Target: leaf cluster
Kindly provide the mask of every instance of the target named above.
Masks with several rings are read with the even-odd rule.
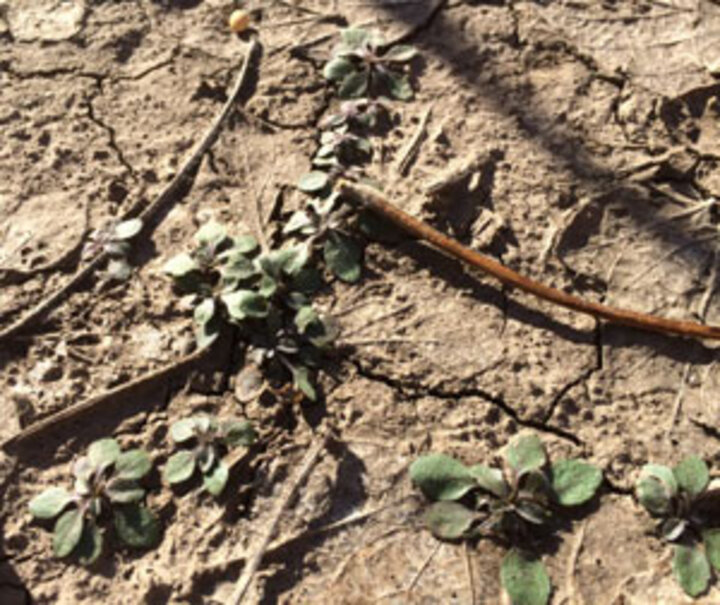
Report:
[[[82,256],[87,259],[95,256],[98,252],[103,251],[108,255],[109,259],[106,271],[107,278],[116,281],[126,281],[130,276],[132,270],[128,260],[132,245],[132,241],[141,231],[143,227],[143,221],[139,218],[132,218],[93,232],[89,236],[88,241],[83,249]]]
[[[381,94],[388,94],[392,97],[401,100],[410,100],[414,95],[408,76],[402,67],[417,55],[417,49],[406,45],[396,45],[386,50],[385,41],[377,34],[358,27],[351,27],[341,31],[341,42],[334,50],[332,60],[327,63],[323,72],[325,77],[338,85],[338,95],[342,98],[356,98]]]
[[[137,448],[122,452],[118,443],[112,437],[93,442],[89,447],[87,454],[76,461],[73,468],[74,486],[72,492],[60,487],[51,487],[32,499],[29,505],[30,513],[37,519],[56,519],[53,534],[53,552],[58,557],[65,557],[75,552],[82,564],[92,564],[102,552],[106,522],[111,518],[116,534],[125,545],[137,548],[150,548],[158,542],[160,534],[159,524],[154,514],[144,506],[145,490],[138,482],[151,471],[152,463],[147,453]]]
[[[579,506],[589,501],[596,493],[602,481],[602,471],[578,459],[562,460],[550,464],[541,440],[534,434],[521,434],[512,440],[506,448],[502,468],[481,465],[468,466],[447,455],[433,454],[419,458],[410,467],[411,480],[433,503],[424,515],[426,524],[435,537],[445,540],[453,540],[482,537],[488,533],[515,546],[505,557],[501,571],[501,581],[513,604],[545,604],[549,598],[550,582],[542,563],[527,550],[528,533],[532,527],[549,524],[562,508]]]
[[[658,532],[666,540],[673,543],[673,572],[679,584],[689,596],[696,597],[708,590],[713,570],[720,572],[720,495],[720,482],[711,479],[707,464],[698,456],[689,456],[672,468],[656,464],[648,464],[643,467],[635,487],[636,496],[640,504],[654,517],[658,518]]]
[[[171,427],[170,434],[173,443],[185,446],[170,457],[164,470],[164,478],[170,484],[180,484],[189,480],[199,471],[202,476],[204,489],[216,497],[220,496],[226,486],[229,476],[229,468],[222,458],[227,450],[239,446],[249,447],[256,440],[256,433],[249,422],[236,420],[222,421],[206,415],[197,415],[176,421]]]

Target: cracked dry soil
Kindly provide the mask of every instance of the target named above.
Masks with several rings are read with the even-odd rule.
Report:
[[[553,603],[683,603],[663,547],[648,532],[652,525],[628,494],[641,464],[651,461],[671,463],[692,452],[718,466],[719,353],[716,346],[607,326],[502,288],[410,239],[367,247],[365,275],[358,286],[334,284],[321,303],[339,318],[352,351],[324,376],[325,404],[292,409],[237,403],[232,380],[238,361],[229,347],[183,384],[168,384],[36,441],[20,455],[0,454],[0,603],[223,603],[284,482],[294,471],[319,419],[337,427],[338,443],[325,454],[282,521],[278,540],[301,536],[269,550],[250,599],[262,603],[472,603],[463,548],[437,544],[421,528],[406,470],[416,455],[433,449],[476,462],[488,460],[523,426],[540,431],[553,456],[581,454],[604,469],[608,481],[597,508],[587,518],[577,561],[573,552],[583,521],[572,522],[545,556],[555,587]],[[423,56],[414,101],[397,106],[396,129],[377,146],[370,172],[405,209],[527,275],[585,297],[669,316],[720,324],[718,236],[720,184],[720,4],[707,0],[548,3],[459,1],[375,2],[298,1],[252,3],[264,51],[253,96],[225,127],[183,200],[175,204],[134,257],[135,273],[127,284],[112,288],[95,281],[66,301],[28,337],[0,345],[0,438],[6,439],[34,420],[172,361],[191,348],[189,321],[159,270],[208,215],[251,232],[255,198],[274,226],[303,202],[293,187],[316,147],[316,125],[331,101],[320,72],[341,23],[365,23],[394,36],[410,31]],[[225,29],[233,3],[225,0],[0,0],[0,321],[5,325],[71,277],[89,230],[156,196],[221,107],[245,47]],[[191,491],[174,500],[156,488],[150,498],[167,528],[160,547],[147,553],[113,552],[89,571],[50,558],[50,532],[31,522],[26,503],[45,486],[63,480],[72,459],[93,439],[113,433],[125,445],[147,447],[161,464],[168,458],[167,423],[199,409],[247,416],[272,438],[219,503]],[[495,152],[477,190],[442,205],[427,202],[423,188],[449,165],[481,151]],[[500,603],[498,548],[485,542],[470,553],[475,603]],[[394,165],[430,102],[435,103],[428,136],[407,177],[398,177]],[[311,529],[394,502],[395,506],[333,532],[312,534]],[[720,603],[716,587],[702,602]]]

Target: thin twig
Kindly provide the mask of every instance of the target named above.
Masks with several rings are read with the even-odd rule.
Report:
[[[326,445],[328,437],[324,435],[316,438],[315,443],[310,447],[293,479],[284,489],[277,501],[271,515],[271,520],[265,531],[261,536],[254,553],[246,565],[233,593],[228,602],[232,605],[239,605],[243,600],[270,544],[272,537],[276,531],[282,516],[300,485],[305,481]]]
[[[154,227],[150,223],[169,203],[177,200],[179,194],[193,175],[205,154],[217,139],[224,123],[232,112],[234,105],[245,86],[251,67],[256,61],[260,52],[260,44],[254,39],[250,44],[241,70],[226,103],[216,117],[203,138],[175,176],[154,201],[138,214],[138,203],[121,220],[137,216],[142,219],[145,226],[142,232],[147,233]],[[82,268],[76,272],[68,282],[40,302],[22,317],[0,332],[0,342],[10,339],[32,326],[38,326],[43,319],[73,293],[91,275],[108,259],[106,251],[102,250]]]
[[[472,569],[472,563],[470,551],[470,548],[467,541],[464,544],[464,558],[466,567],[466,571],[468,578],[468,582],[470,594],[470,605],[475,605],[476,601],[476,594],[473,570]]]
[[[431,244],[443,252],[492,276],[505,284],[519,289],[549,302],[610,322],[649,331],[688,337],[720,340],[720,326],[711,326],[689,321],[680,321],[614,307],[586,300],[545,285],[509,269],[497,261],[468,248],[400,209],[377,190],[341,179],[338,186],[341,193],[378,213],[407,232]]]
[[[565,591],[565,595],[568,599],[569,605],[583,605],[584,602],[582,597],[578,592],[576,582],[576,571],[585,536],[587,522],[583,522],[580,528],[567,561]]]
[[[422,143],[426,135],[428,125],[432,112],[433,104],[431,103],[424,112],[422,116],[415,132],[406,146],[399,154],[399,159],[396,166],[396,171],[402,176],[406,175],[410,166],[417,157]]]
[[[667,431],[668,436],[672,433],[675,424],[677,420],[685,393],[691,367],[691,363],[686,363],[684,366],[674,405],[668,422]]]
[[[6,449],[38,436],[66,422],[73,420],[95,408],[106,407],[119,400],[126,399],[134,392],[155,383],[164,381],[177,373],[187,370],[207,355],[212,346],[198,350],[158,369],[143,375],[135,379],[117,386],[96,396],[91,397],[83,401],[44,418],[30,425],[3,443],[0,447]]]
[[[386,594],[380,596],[379,599],[385,599],[394,597],[402,594],[409,595],[414,589],[422,576],[439,550],[443,546],[443,542],[438,541],[434,547],[418,570],[417,572],[406,588]]]

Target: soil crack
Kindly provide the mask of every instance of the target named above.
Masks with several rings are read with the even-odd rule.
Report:
[[[414,401],[428,396],[443,400],[456,400],[473,397],[478,398],[496,407],[522,427],[529,428],[561,438],[578,446],[583,444],[582,440],[572,433],[550,424],[546,420],[538,421],[524,418],[509,404],[501,397],[495,396],[478,387],[464,387],[457,389],[448,390],[440,386],[429,387],[412,381],[405,381],[365,367],[359,359],[350,359],[358,374],[366,379],[381,383],[391,388],[410,401]]]

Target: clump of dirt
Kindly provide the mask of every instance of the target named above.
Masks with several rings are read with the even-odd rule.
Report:
[[[467,554],[461,545],[439,544],[419,524],[423,504],[409,483],[407,468],[420,453],[439,450],[475,464],[489,459],[521,428],[538,430],[552,453],[583,456],[603,469],[607,480],[597,512],[561,533],[558,550],[545,557],[555,585],[554,602],[623,603],[684,602],[662,546],[629,493],[641,466],[649,461],[670,464],[693,452],[716,466],[720,367],[717,346],[605,325],[499,286],[423,245],[402,236],[368,246],[360,285],[333,284],[321,304],[340,320],[349,351],[323,379],[324,403],[281,406],[236,400],[234,374],[241,361],[231,343],[190,375],[175,376],[81,421],[59,427],[20,451],[0,454],[1,533],[0,603],[226,603],[289,477],[293,476],[318,424],[335,427],[333,441],[286,512],[253,586],[250,601],[268,603],[501,602],[498,572],[503,550],[483,541]],[[415,99],[393,105],[393,129],[378,142],[368,172],[400,206],[526,275],[583,297],[671,317],[719,324],[718,279],[720,49],[711,34],[720,27],[720,5],[694,2],[562,3],[452,1],[334,3],[311,1],[248,3],[263,51],[249,101],[233,113],[181,202],[171,207],[136,253],[132,278],[120,286],[92,278],[28,334],[0,345],[0,441],[39,419],[179,359],[193,348],[191,321],[160,270],[209,216],[238,232],[257,232],[256,213],[271,230],[304,202],[294,187],[318,146],[318,122],[336,102],[321,73],[343,25],[359,23],[419,47]],[[73,2],[0,1],[0,320],[5,327],[72,277],[90,233],[157,195],[167,185],[224,103],[248,44],[227,30],[231,1]],[[248,417],[261,430],[262,451],[233,478],[226,496],[218,500],[193,490],[171,498],[157,477],[149,498],[166,528],[159,548],[147,552],[113,551],[88,569],[51,558],[51,533],[31,520],[26,503],[44,487],[64,481],[75,458],[95,439],[113,434],[125,447],[145,447],[161,466],[171,453],[166,427],[176,419],[201,411]],[[492,158],[474,190],[445,204],[432,203],[425,192],[446,170],[483,153]],[[394,168],[431,104],[427,135],[406,176]],[[322,527],[377,508],[376,513],[328,531]],[[719,601],[714,587],[705,602]]]

